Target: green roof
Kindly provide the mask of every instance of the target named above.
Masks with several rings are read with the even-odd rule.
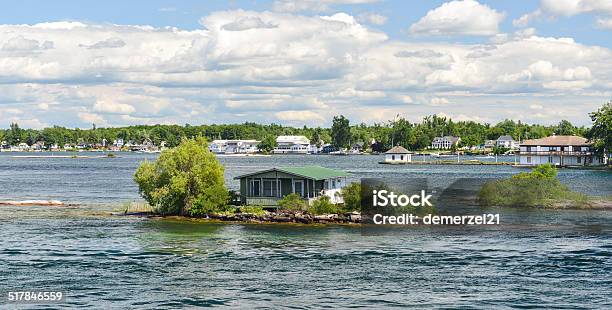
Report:
[[[307,166],[305,167],[286,167],[269,169],[252,173],[247,174],[235,177],[237,179],[244,177],[255,175],[271,171],[278,171],[299,176],[310,179],[319,180],[323,180],[338,177],[348,176],[348,173],[341,171],[322,167],[318,166]]]

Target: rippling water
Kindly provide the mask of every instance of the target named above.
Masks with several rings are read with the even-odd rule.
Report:
[[[112,159],[26,159],[0,154],[0,199],[58,199],[75,205],[66,207],[0,207],[0,294],[10,290],[63,290],[67,295],[66,306],[103,308],[175,308],[203,306],[319,308],[324,307],[432,307],[519,308],[523,307],[564,308],[612,308],[612,211],[502,210],[506,218],[531,218],[528,224],[481,228],[425,228],[402,230],[390,236],[362,236],[358,227],[201,223],[168,219],[146,219],[108,216],[108,212],[124,202],[139,199],[130,175],[140,161],[154,156],[128,154]],[[378,166],[379,157],[373,156],[284,156],[280,157],[222,158],[230,186],[237,186],[232,176],[271,166],[315,164],[350,171],[354,177],[392,177],[425,176],[443,179],[465,177],[492,177],[507,176],[520,170],[508,167],[454,166]],[[609,172],[574,170],[560,170],[560,179],[573,188],[594,195],[610,195],[612,176]],[[7,298],[0,295],[0,306]]]

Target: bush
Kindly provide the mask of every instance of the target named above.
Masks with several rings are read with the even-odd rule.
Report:
[[[316,215],[327,214],[336,214],[341,212],[340,208],[336,205],[331,203],[330,201],[330,197],[326,196],[322,196],[315,200],[314,199],[312,206],[310,206],[309,211],[311,213]]]
[[[163,151],[155,162],[144,161],[134,174],[134,180],[138,185],[141,196],[151,205],[155,207],[158,213],[169,215],[177,214],[194,216],[228,211],[228,192],[224,184],[224,169],[213,154],[209,151],[203,138],[183,140],[177,148]]]
[[[240,213],[246,214],[250,214],[258,216],[263,215],[265,212],[261,206],[241,206],[240,209]]]
[[[480,204],[486,206],[507,206],[530,207],[542,206],[549,207],[559,202],[569,202],[575,205],[581,206],[587,203],[588,199],[586,195],[574,192],[556,178],[557,171],[551,164],[537,166],[530,172],[524,172],[516,175],[509,179],[499,180],[488,182],[484,184],[479,193],[478,199]]]
[[[342,189],[342,195],[344,202],[344,210],[349,212],[356,211],[361,211],[361,183],[355,182],[350,184]]]
[[[307,208],[307,204],[305,200],[301,198],[298,194],[294,193],[287,195],[279,200],[278,204],[282,210],[286,210],[299,211],[305,210]]]

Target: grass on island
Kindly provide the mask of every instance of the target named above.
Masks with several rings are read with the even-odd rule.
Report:
[[[563,184],[557,178],[557,169],[549,163],[535,167],[531,172],[523,172],[513,176],[508,179],[497,180],[488,182],[481,188],[478,199],[480,204],[484,206],[534,207],[557,208],[590,208],[592,199],[587,195],[573,191]]]
[[[145,202],[141,202],[131,201],[133,202],[128,202],[124,203],[122,209],[121,209],[125,214],[132,213],[150,213],[152,214],[157,213],[154,207]]]

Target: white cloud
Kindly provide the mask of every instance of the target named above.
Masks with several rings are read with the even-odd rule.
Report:
[[[330,6],[336,5],[349,4],[358,4],[371,3],[381,1],[379,0],[276,0],[273,4],[273,10],[280,12],[298,12],[302,11],[321,12],[326,12],[330,10]]]
[[[551,14],[558,16],[571,16],[583,13],[587,13],[591,12],[600,13],[612,14],[612,2],[608,0],[541,0],[541,6],[543,9]]]
[[[450,102],[447,98],[439,97],[434,97],[430,99],[430,105],[435,106],[443,106],[449,104]]]
[[[252,29],[271,28],[275,28],[278,26],[271,23],[267,23],[263,21],[258,17],[254,17],[246,16],[240,18],[237,20],[222,26],[221,29],[229,31],[242,31]]]
[[[135,112],[135,108],[129,104],[119,103],[108,100],[101,99],[97,100],[92,109],[97,112],[115,114],[129,114]]]
[[[504,19],[504,14],[500,13],[486,5],[481,4],[474,0],[458,0],[449,2],[443,4],[439,7],[430,11],[416,23],[410,27],[410,31],[415,34],[438,35],[493,35],[498,33],[498,25]]]
[[[389,119],[389,115],[403,113],[417,121],[424,115],[441,112],[451,115],[477,114],[484,119],[498,120],[509,117],[526,120],[535,119],[526,112],[535,101],[544,108],[539,111],[544,115],[560,109],[568,111],[566,117],[589,123],[587,113],[611,96],[612,74],[612,53],[609,48],[580,44],[571,38],[541,38],[530,28],[482,43],[459,43],[419,40],[404,41],[389,38],[386,34],[362,24],[354,16],[344,13],[321,16],[235,10],[212,13],[201,20],[203,29],[189,31],[173,28],[156,28],[147,26],[103,25],[62,22],[33,25],[0,25],[0,47],[15,36],[37,41],[18,50],[0,50],[0,106],[28,111],[20,115],[4,113],[1,118],[22,116],[64,126],[123,125],[138,123],[231,123],[249,121],[269,123],[271,114],[278,121],[294,124],[329,124],[333,115],[344,113],[355,122],[371,122]],[[115,37],[126,44],[120,48],[87,48],[108,41]],[[223,27],[237,22],[247,30],[229,31]],[[54,49],[41,49],[41,42],[54,42]],[[270,28],[257,25],[275,25]]]
[[[384,25],[387,21],[387,16],[375,13],[363,13],[365,14],[360,14],[358,17],[358,21],[375,25]]]
[[[291,110],[293,111],[279,111],[274,114],[277,119],[285,121],[295,121],[304,122],[321,121],[325,119],[319,114],[311,111]]]
[[[597,27],[603,29],[612,29],[612,18],[606,18],[608,19],[602,18],[598,18],[597,21]]]
[[[513,21],[513,25],[520,27],[527,26],[532,20],[545,15],[551,20],[559,16],[568,17],[584,13],[588,13],[607,16],[606,18],[598,17],[597,24],[598,28],[611,28],[609,27],[605,27],[606,23],[605,22],[612,14],[612,1],[606,0],[540,0],[540,8],[539,8],[532,12],[524,15]],[[602,27],[601,22],[603,21],[603,27]]]
[[[124,41],[119,38],[109,38],[102,41],[99,41],[93,44],[89,45],[80,45],[89,49],[94,49],[115,48],[120,48],[125,46],[126,44]]]
[[[539,18],[542,14],[542,13],[541,9],[536,9],[535,11],[523,15],[519,18],[512,21],[513,26],[518,27],[525,27],[535,19]]]
[[[91,113],[84,112],[80,112],[77,114],[80,120],[86,123],[90,124],[94,123],[98,125],[105,125],[106,123],[105,119],[102,117],[98,115]]]
[[[13,37],[7,40],[2,46],[1,50],[6,51],[32,51],[44,49],[51,49],[54,47],[54,43],[50,41],[45,41],[40,44],[38,40],[28,39],[20,35],[19,36]]]

